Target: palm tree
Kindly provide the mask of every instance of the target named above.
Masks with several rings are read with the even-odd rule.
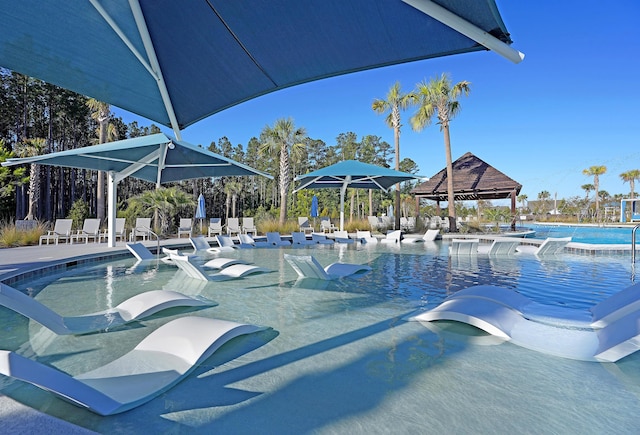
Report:
[[[239,194],[243,189],[242,183],[238,181],[228,181],[224,186],[224,191],[227,196],[226,201],[226,218],[228,221],[229,215],[229,210],[231,207],[232,213],[232,217],[236,218],[236,209],[237,199]]]
[[[386,96],[386,100],[382,99],[376,99],[372,104],[372,108],[376,113],[381,114],[387,113],[385,120],[386,124],[394,130],[395,156],[395,170],[399,171],[400,163],[400,141],[401,119],[400,114],[401,110],[405,110],[414,102],[414,98],[413,94],[404,94],[401,90],[400,82],[396,82],[389,90]],[[400,186],[398,182],[395,187],[395,229],[400,229]]]
[[[528,197],[526,194],[522,194],[517,196],[517,202],[518,200],[521,204],[521,211],[524,212],[525,207],[524,207],[526,200],[527,202]]]
[[[542,213],[546,213],[546,203],[549,199],[550,198],[550,194],[548,191],[544,190],[540,192],[539,192],[537,196],[538,200],[541,202],[542,208]]]
[[[109,123],[110,115],[110,105],[92,98],[86,101],[87,106],[92,111],[91,116],[98,124],[98,143],[101,144],[115,140],[118,136],[114,125]],[[105,200],[105,190],[106,184],[104,171],[98,171],[97,177],[96,210],[96,217],[102,221],[106,218]]]
[[[583,184],[581,187],[581,189],[585,190],[585,200],[588,201],[588,198],[591,191],[595,188],[593,184],[587,183],[589,184]]]
[[[152,212],[158,216],[160,222],[155,222],[160,228],[161,234],[166,234],[172,217],[181,210],[191,210],[197,202],[188,194],[176,187],[166,188],[160,187],[154,190],[148,190],[130,199],[129,202],[130,207],[138,207],[145,213]]]
[[[303,127],[296,128],[292,118],[285,119],[277,119],[273,127],[266,126],[263,131],[261,137],[267,138],[260,148],[260,152],[279,153],[279,172],[280,204],[281,206],[279,224],[284,226],[287,216],[287,200],[289,189],[291,182],[289,152],[296,152],[300,149],[305,147],[306,131]]]
[[[633,169],[635,170],[630,170],[620,174],[620,176],[623,182],[629,182],[630,186],[630,199],[634,199],[635,194],[634,190],[635,186],[635,181],[638,180],[640,181],[640,169]]]
[[[606,173],[607,167],[602,165],[603,166],[592,166],[588,168],[583,170],[583,174],[587,176],[594,176],[594,182],[595,200],[596,216],[596,220],[599,221],[599,204],[600,200],[599,193],[599,176]]]
[[[461,106],[457,99],[462,94],[468,96],[470,92],[470,82],[462,81],[452,85],[450,78],[446,73],[439,78],[434,78],[428,82],[424,81],[418,84],[415,92],[419,107],[415,114],[411,119],[412,128],[416,131],[420,131],[431,123],[432,118],[437,114],[438,122],[444,135],[447,181],[449,226],[451,232],[457,232],[455,214],[453,172],[450,139],[450,121],[461,111]]]
[[[29,198],[28,205],[28,212],[25,218],[27,220],[33,220],[35,216],[36,207],[39,201],[40,191],[40,176],[39,165],[32,163],[30,165],[30,170],[28,194]],[[32,139],[27,139],[16,146],[16,154],[20,157],[32,157],[42,154],[46,146],[46,141],[42,138],[36,138]]]

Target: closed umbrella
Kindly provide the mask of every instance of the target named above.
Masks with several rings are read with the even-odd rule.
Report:
[[[315,194],[312,198],[311,209],[310,215],[314,218],[314,226],[315,224],[315,218],[317,218],[319,214],[318,209],[318,199],[316,195]]]
[[[198,202],[196,212],[195,218],[200,221],[200,232],[202,232],[202,221],[207,218],[206,217],[206,212],[205,199],[203,195],[204,194],[200,194],[198,198]]]

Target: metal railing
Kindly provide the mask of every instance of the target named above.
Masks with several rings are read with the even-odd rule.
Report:
[[[632,264],[635,264],[636,248],[636,231],[640,228],[640,224],[639,224],[634,227],[632,231],[632,235],[631,252]]]

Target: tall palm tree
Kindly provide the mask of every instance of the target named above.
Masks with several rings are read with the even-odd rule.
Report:
[[[231,207],[232,213],[232,217],[236,218],[236,209],[237,199],[239,194],[243,189],[242,183],[238,181],[228,181],[224,186],[224,191],[226,195],[226,219],[230,218],[229,217],[229,210]]]
[[[159,219],[156,223],[160,228],[160,232],[165,235],[168,231],[171,220],[179,211],[192,209],[196,202],[190,195],[176,187],[165,188],[160,186],[159,188],[145,191],[129,200],[130,207],[139,207],[145,213],[152,212],[158,215]]]
[[[400,144],[401,122],[400,112],[407,109],[414,101],[414,96],[410,93],[406,94],[402,92],[400,83],[396,82],[389,90],[385,99],[376,99],[372,104],[372,108],[376,113],[381,114],[387,113],[385,120],[386,124],[394,130],[395,158],[395,170],[399,171],[400,163]],[[395,185],[395,229],[400,229],[400,183]]]
[[[461,106],[457,99],[460,95],[469,96],[471,82],[462,81],[453,85],[447,74],[442,74],[440,78],[433,78],[428,82],[424,81],[418,84],[415,92],[419,108],[411,119],[412,128],[416,131],[420,131],[431,123],[432,118],[437,115],[441,131],[443,131],[445,148],[447,181],[449,227],[451,232],[457,232],[455,213],[453,172],[450,139],[450,121],[461,111]]]
[[[287,217],[287,200],[289,189],[291,184],[290,165],[290,152],[296,152],[301,148],[305,148],[306,130],[302,127],[296,128],[292,118],[282,119],[277,120],[273,127],[267,126],[264,128],[261,136],[265,138],[265,142],[260,146],[260,152],[279,153],[279,176],[280,198],[280,216],[279,221],[280,225],[284,225]]]
[[[86,101],[87,106],[92,111],[91,116],[98,124],[98,143],[102,144],[117,139],[116,127],[109,123],[110,115],[110,105],[92,98]],[[106,183],[104,171],[98,171],[97,177],[96,210],[96,217],[102,221],[106,218],[105,200],[105,193]]]
[[[523,211],[524,213],[525,205],[526,200],[527,202],[528,197],[526,194],[522,194],[517,196],[517,202],[518,200],[521,204],[521,211]]]
[[[28,195],[29,199],[28,204],[28,212],[25,218],[27,220],[31,220],[35,219],[36,208],[39,201],[40,191],[40,176],[39,165],[31,162],[30,169]],[[31,157],[39,155],[44,152],[46,145],[45,139],[41,138],[35,138],[33,139],[26,139],[16,147],[16,154],[20,157]]]
[[[606,173],[607,168],[603,165],[599,166],[592,166],[588,168],[583,170],[583,174],[587,176],[594,176],[594,182],[595,200],[596,216],[596,220],[599,221],[599,204],[600,200],[599,191],[599,176]]]
[[[588,198],[591,191],[595,188],[593,184],[589,183],[585,184],[584,183],[581,187],[585,192],[585,200],[588,201]]]
[[[634,199],[635,194],[634,189],[635,191],[635,181],[638,180],[640,181],[640,169],[633,169],[635,170],[630,170],[620,174],[620,176],[623,182],[629,182],[630,186],[630,199]]]

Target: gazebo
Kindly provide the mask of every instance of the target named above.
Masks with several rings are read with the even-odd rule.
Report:
[[[455,201],[504,199],[511,198],[511,214],[515,217],[516,209],[516,198],[521,190],[522,185],[471,153],[469,151],[453,162],[454,196]],[[448,201],[446,168],[444,168],[427,181],[415,187],[412,191],[416,198],[416,203],[418,211],[420,199],[427,199],[436,201],[439,210],[441,201]],[[511,223],[512,229],[515,229],[515,219]]]

